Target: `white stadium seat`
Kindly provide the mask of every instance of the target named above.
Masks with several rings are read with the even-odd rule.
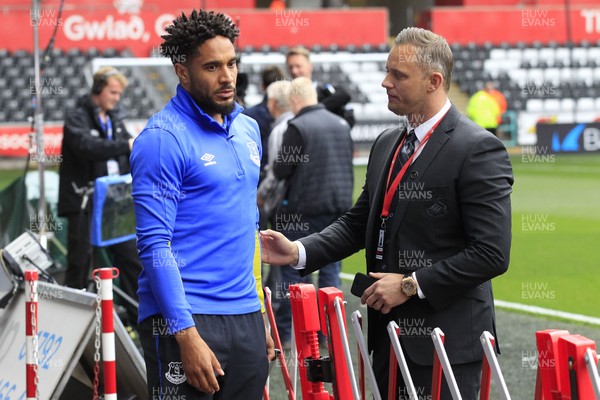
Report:
[[[570,65],[570,50],[569,48],[561,47],[562,48],[557,48],[555,52],[554,57],[555,62],[559,61],[563,63],[563,65]]]
[[[568,68],[564,68],[560,70],[561,72],[561,82],[570,82],[573,80],[572,69]]]
[[[527,71],[527,84],[530,85],[535,82],[535,85],[542,85],[544,82],[544,70],[540,68],[532,68]]]
[[[571,56],[574,62],[579,62],[577,63],[583,64],[587,63],[588,55],[588,49],[579,47],[577,47],[572,49],[572,54]]]
[[[515,82],[520,86],[525,86],[525,85],[527,81],[527,70],[521,69],[515,69],[507,71],[509,76],[511,80]]]
[[[532,48],[527,48],[523,50],[522,60],[525,62],[528,62],[533,65],[537,65],[537,64],[539,57],[539,53],[538,49]]]
[[[575,120],[579,123],[585,123],[594,122],[600,113],[592,111],[584,111],[580,112],[578,111],[575,116]]]
[[[584,98],[579,98],[577,101],[577,111],[580,112],[587,111],[591,111],[595,110],[595,105],[594,100],[595,99],[586,97]]]
[[[547,63],[547,65],[554,65],[555,57],[555,49],[546,47],[545,48],[541,48],[539,51],[539,60]]]
[[[566,112],[569,111],[573,111],[575,108],[575,100],[571,98],[563,98],[562,100],[561,98],[561,103],[560,108],[561,106],[562,111]]]
[[[544,102],[544,111],[547,112],[557,112],[561,111],[561,101],[558,99],[545,99]]]
[[[600,83],[600,67],[596,67],[595,69],[594,67],[593,78],[594,82],[599,83]]]
[[[578,69],[574,69],[573,71],[575,80],[585,82],[588,86],[592,85],[594,80],[593,75],[593,69],[591,68],[580,68]]]
[[[530,99],[528,100],[527,101],[526,108],[528,112],[542,112],[544,109],[543,99]]]
[[[517,60],[520,62],[522,59],[522,50],[518,48],[510,48],[512,49],[508,49],[506,53],[506,59],[513,60]]]
[[[600,62],[600,47],[593,47],[588,49],[588,61],[595,61],[596,63]]]
[[[506,59],[506,51],[505,49],[497,48],[493,48],[490,52],[490,59],[498,60],[502,60]]]
[[[544,79],[546,83],[549,83],[556,86],[560,84],[561,78],[560,73],[560,69],[556,68],[546,68],[544,72]]]

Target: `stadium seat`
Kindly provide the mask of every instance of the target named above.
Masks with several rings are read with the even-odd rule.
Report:
[[[595,67],[593,70],[593,82],[596,84],[600,84],[600,67]]]
[[[561,78],[560,76],[561,82],[572,82],[573,80],[573,78],[572,69],[568,68],[561,68],[563,69],[560,69]]]
[[[598,112],[594,111],[577,111],[575,114],[575,120],[579,123],[585,123],[594,122],[598,116]]]
[[[516,60],[520,62],[522,59],[522,50],[517,48],[511,48],[506,51],[506,58],[510,60]]]
[[[495,48],[490,50],[490,59],[495,60],[504,60],[507,58],[506,51],[505,49],[499,48]]]
[[[584,65],[587,64],[588,53],[588,49],[586,48],[580,47],[577,47],[573,48],[571,53],[571,57],[574,62],[577,62]]]
[[[560,69],[556,68],[547,68],[544,72],[544,81],[551,84],[556,86],[560,84],[561,80],[560,71]]]
[[[544,111],[544,101],[540,99],[529,99],[526,104],[526,110],[529,112],[540,112]]]
[[[569,112],[574,110],[576,104],[574,99],[570,98],[564,98],[559,102],[561,102],[560,107],[562,111]]]
[[[578,112],[587,111],[591,111],[595,110],[595,102],[594,98],[586,97],[582,97],[584,98],[579,98],[577,101],[577,110]]]
[[[554,59],[555,63],[560,62],[562,62],[564,66],[565,65],[570,65],[570,58],[571,50],[568,48],[564,47],[560,47],[558,48],[557,48],[554,55]]]
[[[555,57],[555,50],[554,48],[546,47],[542,47],[539,51],[539,58],[538,58],[540,62],[545,62],[548,66],[552,66],[554,65]]]
[[[558,99],[551,99],[553,98],[544,100],[544,111],[547,112],[557,112],[561,111],[561,101]]]
[[[544,81],[544,70],[540,68],[532,68],[528,70],[527,71],[527,81],[528,85],[531,84],[536,84],[534,85],[539,86],[543,85]]]
[[[514,69],[508,71],[508,75],[512,81],[516,82],[520,87],[525,86],[525,85],[527,81],[527,70],[521,69]]]
[[[526,48],[522,50],[522,60],[531,64],[532,65],[537,65],[539,57],[539,50],[536,48]]]

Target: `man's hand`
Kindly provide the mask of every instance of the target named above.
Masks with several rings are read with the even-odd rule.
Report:
[[[133,145],[135,139],[134,138],[129,138],[128,140],[129,144],[129,148],[131,152]]]
[[[404,276],[402,274],[388,273],[369,273],[369,276],[378,279],[377,281],[365,290],[361,298],[361,303],[380,311],[384,314],[388,314],[391,310],[393,308],[406,302],[410,298],[401,291],[401,282]]]
[[[188,383],[201,392],[209,393],[213,393],[220,390],[215,374],[223,376],[224,372],[221,368],[220,364],[212,351],[200,336],[195,326],[176,332],[175,336],[180,348],[181,358],[183,363],[183,367]]]
[[[263,318],[265,326],[266,340],[266,350],[268,361],[271,361],[275,360],[276,355],[275,354],[275,345],[272,337],[268,329],[267,328],[267,317],[266,313],[263,313]]]
[[[269,229],[270,230],[260,231],[260,235],[262,251],[262,261],[274,265],[296,265],[298,262],[298,249],[297,245],[286,238],[283,234]]]

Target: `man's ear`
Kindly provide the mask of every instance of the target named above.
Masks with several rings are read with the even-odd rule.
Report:
[[[429,79],[429,83],[428,90],[432,92],[437,90],[439,87],[443,87],[443,79],[444,81],[442,74],[438,72],[434,72],[430,75]]]
[[[189,73],[188,69],[184,65],[180,63],[176,63],[174,66],[175,68],[175,72],[179,79],[182,84],[188,84],[189,82]]]

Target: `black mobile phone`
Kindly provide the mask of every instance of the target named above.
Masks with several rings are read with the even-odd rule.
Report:
[[[361,297],[365,290],[374,283],[377,279],[360,272],[355,275],[355,277],[351,289],[351,293],[357,297]]]

